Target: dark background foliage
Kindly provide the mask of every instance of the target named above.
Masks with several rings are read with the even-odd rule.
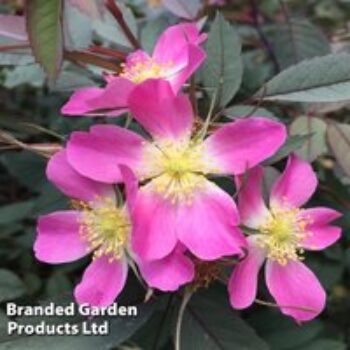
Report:
[[[284,317],[274,306],[255,305],[245,312],[234,312],[228,305],[225,285],[219,281],[199,290],[188,304],[183,318],[181,349],[318,350],[343,350],[350,347],[350,235],[349,195],[350,173],[350,128],[349,124],[350,72],[349,46],[350,34],[350,1],[342,0],[228,0],[224,6],[209,6],[209,0],[202,6],[199,1],[165,1],[165,8],[157,1],[119,0],[127,24],[146,49],[151,49],[162,30],[182,17],[189,19],[199,18],[197,12],[208,17],[204,27],[210,34],[205,47],[209,57],[195,78],[200,110],[204,117],[215,94],[214,109],[222,122],[252,114],[280,119],[288,125],[291,137],[278,155],[268,161],[267,185],[284,166],[284,157],[293,151],[312,162],[321,183],[311,205],[326,205],[340,210],[344,215],[340,222],[344,232],[342,240],[325,251],[307,255],[307,263],[317,274],[328,293],[327,310],[317,319],[301,326]],[[86,49],[91,45],[108,47],[127,52],[133,48],[120,26],[111,15],[103,17],[103,1],[48,1],[28,0],[27,16],[30,47],[9,37],[0,22],[0,317],[0,349],[85,349],[173,349],[174,330],[183,291],[171,295],[155,293],[150,303],[143,304],[146,291],[131,274],[119,303],[140,305],[140,316],[131,320],[110,318],[112,333],[103,337],[10,337],[6,335],[7,319],[5,312],[6,302],[14,300],[19,304],[67,303],[87,261],[50,267],[35,260],[32,248],[35,236],[35,224],[38,216],[69,205],[45,178],[46,157],[74,130],[87,129],[94,121],[83,118],[65,118],[60,115],[60,108],[74,89],[81,86],[101,84],[101,72],[109,68],[117,70],[119,61],[108,56],[94,56]],[[0,1],[0,13],[23,15],[24,1]],[[310,66],[288,71],[275,80],[269,80],[283,70],[305,60],[336,53],[321,61],[315,58]],[[230,180],[224,179],[219,183],[233,194],[234,189]],[[259,295],[262,300],[272,301],[262,286]],[[7,45],[18,45],[14,51],[1,48]],[[312,88],[317,98],[311,101],[308,94]],[[109,123],[125,123],[125,117]],[[333,73],[323,80],[326,71]],[[80,323],[81,319],[67,320]],[[59,322],[53,318],[46,322]]]

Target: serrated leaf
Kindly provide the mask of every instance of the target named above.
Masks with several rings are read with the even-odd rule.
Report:
[[[209,93],[212,97],[215,96],[216,104],[221,107],[225,106],[234,96],[238,90],[242,81],[243,67],[241,55],[241,45],[240,40],[234,28],[224,18],[219,12],[215,18],[210,30],[208,40],[204,46],[208,56],[203,66],[202,72],[203,82]]]
[[[62,21],[63,1],[61,0],[50,1],[46,0],[33,0],[26,2],[26,12],[27,30],[29,34],[29,38],[33,53],[37,61],[42,65],[50,80],[54,80],[58,75],[62,65],[63,55],[63,38]]]
[[[184,316],[182,325],[181,350],[191,350],[195,349],[208,350],[230,350],[234,349],[257,350],[255,349],[264,350],[268,348],[262,339],[258,337],[254,330],[237,315],[239,314],[232,309],[226,299],[226,295],[218,297],[211,298],[200,295],[193,298],[187,306]]]
[[[274,50],[276,57],[281,68],[284,69],[305,59],[320,56],[326,55],[330,53],[330,49],[328,41],[323,33],[307,19],[296,18],[288,20],[288,23],[281,23],[265,27],[264,31]]]
[[[310,138],[302,145],[300,149],[296,150],[296,154],[297,154],[302,158],[310,162],[314,161],[317,157],[323,154],[327,151],[326,136],[327,125],[322,119],[306,116],[300,116],[294,120],[290,127],[290,135],[307,135],[312,134]]]
[[[350,177],[350,125],[338,123],[333,123],[328,126],[327,132],[327,137],[331,150],[332,150],[337,161],[345,173]]]
[[[333,54],[304,61],[283,71],[273,78],[256,94],[255,98],[262,98],[266,100],[305,102],[336,102],[350,99],[350,54]]]
[[[8,301],[9,300],[13,300],[25,294],[25,287],[22,281],[11,271],[3,269],[0,269],[0,302]]]

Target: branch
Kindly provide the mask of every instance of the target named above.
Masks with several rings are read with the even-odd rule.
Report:
[[[137,49],[141,48],[141,46],[139,42],[130,29],[127,23],[125,22],[124,17],[122,12],[115,1],[116,0],[106,0],[106,6],[108,10],[109,10],[116,20],[122,29],[129,41],[135,49]]]
[[[68,60],[72,61],[76,63],[82,62],[82,63],[95,65],[105,69],[114,71],[119,73],[120,69],[119,65],[111,61],[94,54],[88,52],[78,51],[65,51],[64,54],[64,58]]]

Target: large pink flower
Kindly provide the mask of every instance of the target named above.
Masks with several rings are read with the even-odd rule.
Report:
[[[133,214],[134,229],[132,237],[133,250],[145,260],[161,259],[170,253],[179,241],[198,257],[207,260],[213,260],[226,255],[239,254],[246,241],[238,227],[239,219],[235,203],[229,195],[207,178],[212,175],[240,174],[273,154],[284,143],[286,136],[285,127],[279,123],[268,119],[256,117],[225,124],[206,139],[199,134],[192,135],[193,119],[193,112],[188,98],[182,95],[176,96],[169,83],[163,80],[149,80],[135,88],[130,97],[130,109],[136,119],[153,138],[144,138],[133,132],[113,125],[103,125],[93,126],[89,132],[74,132],[67,145],[68,162],[80,173],[97,181],[108,183],[122,181],[118,164],[124,164],[133,169],[142,185],[138,194]]]
[[[265,272],[266,283],[269,290],[284,314],[288,315],[299,321],[311,320],[324,309],[326,294],[313,272],[307,268],[302,261],[304,250],[322,250],[337,241],[341,234],[341,229],[335,226],[330,225],[330,222],[338,218],[341,214],[336,211],[328,208],[320,207],[309,209],[299,208],[306,203],[315,191],[317,184],[317,178],[310,165],[293,154],[289,159],[285,170],[272,187],[269,208],[267,208],[262,197],[261,189],[263,172],[261,168],[257,167],[248,173],[248,179],[242,180],[238,179],[237,184],[241,183],[239,194],[238,206],[243,225],[255,230],[258,234],[253,234],[248,237],[248,255],[234,270],[229,283],[230,300],[233,307],[240,309],[250,306],[256,297],[258,273],[265,260],[267,260]]]
[[[76,300],[80,303],[85,303],[96,306],[106,306],[112,303],[122,290],[126,281],[128,268],[128,260],[132,257],[137,261],[143,277],[150,286],[166,291],[176,290],[179,286],[192,280],[194,276],[194,267],[190,259],[184,255],[184,250],[176,246],[165,258],[155,261],[147,262],[134,255],[130,247],[131,226],[130,217],[133,209],[137,188],[132,172],[127,167],[121,167],[126,187],[127,201],[125,205],[120,202],[112,185],[97,182],[84,177],[75,171],[67,162],[66,151],[62,150],[54,155],[48,163],[47,176],[61,191],[74,200],[73,210],[59,211],[40,217],[37,230],[38,234],[34,248],[36,257],[42,261],[54,264],[71,262],[93,252],[93,260],[86,270],[80,283],[76,288],[74,293]]]
[[[62,113],[68,115],[98,115],[117,116],[127,111],[129,105],[128,101],[128,97],[136,85],[148,79],[154,78],[165,79],[170,82],[175,92],[179,90],[185,82],[201,64],[205,58],[205,53],[198,45],[206,39],[206,34],[200,34],[195,24],[186,23],[173,26],[167,29],[160,37],[156,45],[152,56],[149,56],[145,51],[139,50],[128,55],[126,63],[123,67],[123,72],[116,77],[111,75],[107,77],[107,86],[104,88],[93,88],[89,87],[78,90],[72,95],[70,99],[62,108]]]

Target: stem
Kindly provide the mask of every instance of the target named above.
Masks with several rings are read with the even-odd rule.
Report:
[[[116,58],[124,61],[127,55],[126,53],[112,49],[107,48],[100,46],[93,46],[89,48],[89,52],[90,51],[94,53],[98,53],[107,56]]]
[[[181,350],[181,331],[183,318],[186,307],[188,304],[194,292],[188,289],[187,289],[183,297],[180,307],[176,324],[175,339],[175,350]]]
[[[194,75],[193,75],[190,80],[190,88],[189,93],[192,106],[194,114],[197,119],[198,116],[198,109],[196,95],[195,77]]]
[[[0,46],[0,52],[5,51],[15,50],[20,49],[25,49],[30,48],[30,45],[28,44],[11,44],[9,45],[4,45]]]
[[[107,0],[106,2],[106,6],[108,10],[109,10],[116,20],[125,34],[129,41],[135,49],[137,49],[141,48],[141,46],[139,42],[130,29],[126,22],[125,22],[123,14],[116,2],[113,0]]]
[[[120,72],[120,67],[116,64],[108,60],[88,52],[78,51],[65,51],[64,54],[64,58],[71,61],[78,63],[81,62],[85,64],[90,64],[109,70],[116,72]]]
[[[313,309],[304,307],[291,306],[285,305],[278,305],[274,303],[273,303],[258,299],[254,299],[256,303],[261,305],[266,306],[277,308],[286,308],[293,309],[301,311],[313,313],[317,313],[317,311]]]

